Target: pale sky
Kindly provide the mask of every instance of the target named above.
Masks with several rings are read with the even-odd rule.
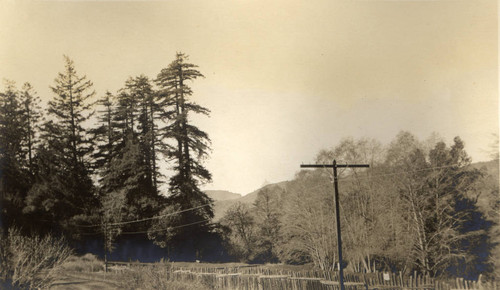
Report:
[[[16,81],[19,87],[28,80],[45,101],[53,97],[49,88],[57,74],[64,69],[63,53],[74,60],[77,71],[92,80],[98,96],[120,89],[128,77],[143,74],[153,78],[174,59],[176,50],[184,52],[206,77],[193,82],[194,100],[212,110],[211,118],[195,118],[196,124],[211,136],[213,152],[206,165],[213,175],[213,182],[203,189],[221,189],[246,194],[266,183],[292,179],[300,164],[312,162],[319,149],[335,146],[344,137],[372,137],[388,144],[400,130],[408,130],[423,140],[436,131],[450,144],[457,134],[466,142],[466,149],[475,162],[489,160],[488,149],[493,140],[492,134],[498,132],[498,1],[415,1],[271,0],[123,1],[32,1],[0,0],[0,78]]]

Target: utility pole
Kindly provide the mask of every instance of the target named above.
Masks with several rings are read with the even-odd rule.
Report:
[[[105,221],[104,224],[104,255],[105,269],[105,273],[109,272],[108,271],[107,254],[108,246],[107,248],[108,240],[108,233],[107,221]]]
[[[339,271],[339,280],[341,290],[345,290],[343,277],[342,254],[342,250],[341,229],[340,222],[339,201],[338,184],[337,169],[338,167],[345,168],[365,168],[370,166],[367,164],[337,164],[335,159],[332,164],[321,164],[301,165],[300,168],[333,168],[334,183],[335,197],[336,224],[337,235],[338,245],[338,249],[339,265],[338,263]]]

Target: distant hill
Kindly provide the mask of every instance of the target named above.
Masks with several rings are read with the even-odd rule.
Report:
[[[277,186],[283,188],[284,188],[289,181],[283,181],[276,183],[268,184],[250,193],[245,195],[238,200],[239,202],[253,204],[256,199],[257,199],[258,193],[260,190]]]
[[[216,202],[214,208],[214,221],[219,221],[224,215],[227,210],[234,204],[238,202],[247,204],[252,205],[257,198],[259,191],[265,188],[270,187],[278,186],[284,188],[289,181],[277,182],[279,183],[268,184],[254,191],[243,196],[239,194],[232,193],[227,191],[217,190],[208,190],[204,192],[209,196],[213,198]],[[218,199],[214,197],[216,195]]]
[[[497,159],[498,160],[494,160],[483,162],[479,162],[473,163],[470,165],[474,168],[481,169],[486,169],[489,175],[491,175],[498,180],[499,176],[499,160]]]
[[[231,192],[223,190],[206,190],[205,193],[211,198],[215,201],[231,200],[240,198],[242,197],[241,194]]]

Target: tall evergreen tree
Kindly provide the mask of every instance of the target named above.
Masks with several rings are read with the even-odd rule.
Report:
[[[85,77],[78,76],[72,60],[65,56],[65,72],[59,73],[55,81],[55,86],[50,87],[55,94],[55,98],[49,102],[48,111],[49,115],[55,118],[55,122],[50,124],[49,127],[53,127],[55,131],[59,131],[63,134],[61,137],[65,149],[69,150],[65,156],[74,169],[80,165],[87,165],[87,155],[91,150],[92,143],[87,134],[84,124],[90,118],[93,113],[91,110],[93,104],[91,101],[95,94],[92,82]]]
[[[92,82],[85,77],[78,76],[72,60],[65,56],[65,69],[63,73],[59,73],[55,81],[55,85],[51,88],[54,93],[54,97],[48,104],[48,113],[51,119],[43,125],[43,134],[44,148],[38,156],[39,170],[35,186],[31,189],[28,197],[26,212],[37,213],[43,215],[52,223],[52,227],[57,224],[66,230],[74,229],[73,225],[86,219],[96,207],[93,185],[89,173],[90,155],[92,148],[92,142],[87,130],[84,126],[91,116],[92,99],[95,93],[92,88]]]
[[[168,153],[168,159],[174,161],[173,169],[175,173],[170,179],[170,200],[174,203],[179,205],[182,210],[208,204],[213,201],[199,188],[200,184],[211,181],[211,175],[201,162],[208,156],[210,140],[208,135],[190,122],[189,116],[193,114],[209,115],[210,111],[189,99],[193,93],[188,83],[203,76],[197,69],[196,65],[187,62],[188,58],[184,53],[177,53],[176,58],[169,66],[161,71],[157,77],[156,82],[160,89],[159,95],[161,99],[160,104],[167,107],[162,114],[171,120],[164,133],[166,138],[173,139],[175,144]],[[190,235],[208,230],[208,220],[213,218],[213,209],[211,205],[184,213],[179,221],[184,224],[199,223],[186,229],[185,234]]]

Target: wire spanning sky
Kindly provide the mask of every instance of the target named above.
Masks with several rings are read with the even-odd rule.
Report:
[[[498,128],[498,10],[497,1],[359,1],[325,0],[306,1],[292,0],[220,0],[112,1],[28,1],[0,0],[0,77],[16,81],[19,87],[28,80],[45,101],[53,97],[49,87],[58,73],[64,68],[63,53],[74,60],[77,71],[92,80],[98,96],[120,89],[128,77],[143,74],[153,78],[174,59],[176,50],[186,53],[206,77],[192,84],[194,100],[212,110],[211,117],[194,118],[197,125],[211,135],[213,152],[206,164],[213,175],[213,182],[205,189],[223,189],[244,194],[259,188],[264,182],[275,182],[292,179],[302,162],[311,163],[320,149],[331,147],[347,136],[375,138],[384,143],[390,142],[400,130],[408,130],[423,140],[436,131],[450,144],[457,134],[466,142],[466,149],[475,161],[489,160],[488,149]]]

